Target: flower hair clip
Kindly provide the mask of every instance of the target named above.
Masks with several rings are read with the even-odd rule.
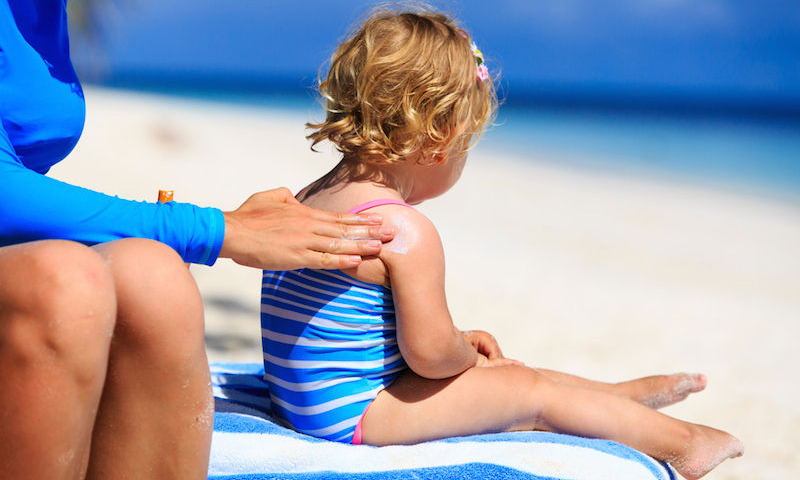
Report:
[[[487,80],[489,78],[489,74],[488,69],[484,62],[484,58],[481,52],[474,41],[472,41],[471,44],[472,53],[475,58],[476,62],[476,71],[478,80],[482,82]],[[469,37],[465,31],[461,30],[460,33],[463,38],[469,39]]]
[[[476,69],[478,80],[482,82],[488,80],[489,76],[488,69],[484,62],[484,58],[481,51],[478,48],[475,42],[471,42],[472,51],[476,61]]]

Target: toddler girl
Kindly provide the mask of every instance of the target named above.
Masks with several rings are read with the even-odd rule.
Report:
[[[417,10],[376,12],[335,51],[320,91],[327,101],[327,120],[311,126],[313,145],[329,139],[343,155],[336,168],[301,191],[297,198],[310,207],[341,212],[378,212],[398,232],[376,258],[365,260],[356,268],[340,271],[309,270],[263,272],[262,332],[266,374],[275,415],[300,432],[332,440],[373,445],[406,444],[454,436],[514,430],[546,430],[615,440],[670,463],[689,480],[701,477],[725,459],[742,454],[742,443],[725,432],[671,418],[655,410],[705,388],[705,376],[684,374],[650,377],[617,384],[595,382],[556,372],[530,368],[504,357],[492,336],[483,331],[461,332],[453,324],[445,300],[443,248],[433,223],[411,206],[443,194],[458,180],[471,144],[494,115],[497,99],[481,54],[466,32],[443,14]]]

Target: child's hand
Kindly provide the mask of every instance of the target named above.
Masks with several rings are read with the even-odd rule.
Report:
[[[498,358],[503,358],[502,352],[496,339],[492,335],[485,331],[479,330],[471,330],[462,332],[466,340],[481,354],[491,359]]]
[[[475,367],[494,367],[515,365],[516,366],[525,366],[522,362],[512,359],[502,357],[491,359],[479,353],[477,362]]]
[[[496,339],[492,335],[485,331],[479,330],[468,331],[462,332],[465,338],[479,353],[479,357],[476,366],[489,366],[512,365],[524,365],[523,363],[516,360],[505,358]]]

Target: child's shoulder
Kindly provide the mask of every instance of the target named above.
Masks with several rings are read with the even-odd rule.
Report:
[[[437,230],[433,222],[425,215],[417,209],[407,205],[387,204],[368,210],[382,215],[385,224],[394,227],[395,235],[392,241],[385,244],[379,257],[390,266],[399,262],[407,261],[412,258],[424,259],[441,252],[441,241]]]
[[[362,212],[380,214],[383,218],[383,225],[394,227],[395,235],[391,241],[384,244],[378,257],[366,260],[356,269],[349,273],[359,279],[373,283],[389,284],[389,270],[393,269],[423,267],[433,262],[440,262],[443,258],[441,240],[433,222],[425,215],[418,210],[408,205],[392,204],[384,204],[367,209]]]

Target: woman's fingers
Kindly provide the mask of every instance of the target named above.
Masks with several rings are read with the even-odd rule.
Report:
[[[347,225],[380,225],[383,220],[381,215],[373,213],[365,213],[357,214],[332,212],[314,209],[303,205],[301,208],[306,209],[311,217],[326,222]]]
[[[371,256],[377,255],[380,251],[382,246],[382,241],[373,239],[357,240],[346,239],[318,236],[315,241],[303,247],[311,251],[339,255],[348,255]]]
[[[394,229],[390,226],[373,225],[369,226],[363,225],[354,225],[334,224],[326,222],[319,222],[313,229],[314,233],[323,238],[350,241],[370,240],[371,239],[381,242],[388,242],[394,237]]]
[[[365,239],[377,239],[384,242],[389,241],[393,238],[394,230],[391,226],[382,226],[383,218],[380,214],[354,214],[330,212],[316,209],[301,205],[293,205],[286,208],[297,210],[299,216],[307,216],[318,221],[313,229],[317,234],[330,237],[356,240]]]
[[[230,258],[243,265],[272,270],[287,270],[307,267],[329,269],[350,268],[359,264],[362,256],[373,256],[379,253],[383,242],[391,241],[394,234],[393,228],[381,225],[382,217],[378,215],[358,215],[327,212],[310,208],[296,202],[287,189],[278,189],[254,194],[235,211],[225,213],[226,232],[220,256]]]
[[[346,269],[355,267],[361,262],[362,258],[360,255],[355,255],[333,254],[322,252],[310,251],[309,249],[308,254],[305,258],[304,264],[309,268],[316,269]]]

